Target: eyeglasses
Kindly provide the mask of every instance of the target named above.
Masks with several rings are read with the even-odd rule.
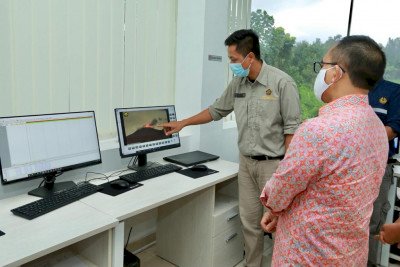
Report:
[[[315,73],[319,73],[319,72],[325,64],[326,65],[338,65],[344,73],[346,71],[340,66],[339,66],[337,62],[328,62],[320,61],[318,62],[314,62],[313,65],[314,71]]]

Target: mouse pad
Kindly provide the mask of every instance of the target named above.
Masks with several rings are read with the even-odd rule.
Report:
[[[130,186],[129,188],[121,189],[116,189],[112,187],[111,188],[110,182],[100,185],[103,186],[103,189],[100,191],[99,192],[113,196],[117,196],[118,195],[126,192],[139,187],[143,185],[143,184],[138,183],[130,184]]]
[[[205,176],[210,175],[216,173],[218,173],[218,171],[211,169],[206,170],[208,171],[194,171],[189,168],[185,169],[177,171],[179,173],[184,175],[195,179]]]

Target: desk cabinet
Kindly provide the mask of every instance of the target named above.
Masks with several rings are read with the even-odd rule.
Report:
[[[237,198],[220,193],[216,193],[215,206],[213,218],[214,229],[213,227],[212,250],[213,266],[217,267],[222,266],[233,266],[243,259],[243,237],[239,215],[238,201]]]
[[[238,211],[237,179],[232,179],[203,190],[186,197],[159,207],[158,214],[157,239],[157,254],[162,258],[179,266],[191,267],[202,266],[212,266],[216,267],[233,266],[243,259],[243,239]]]

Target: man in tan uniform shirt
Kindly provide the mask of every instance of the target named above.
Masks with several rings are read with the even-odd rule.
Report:
[[[259,200],[259,196],[268,178],[275,172],[279,162],[283,157],[292,137],[300,122],[300,107],[298,90],[295,83],[291,77],[278,69],[268,65],[260,59],[259,37],[251,30],[240,30],[233,33],[225,40],[225,44],[228,48],[228,55],[231,62],[230,66],[235,76],[221,96],[208,108],[194,116],[180,121],[163,124],[167,135],[180,131],[184,126],[202,124],[219,120],[233,111],[235,112],[238,130],[238,143],[240,154],[240,159],[238,179],[239,187],[239,209],[244,233],[246,266],[253,267],[260,267],[262,263],[263,241],[264,234],[259,223],[262,217],[264,210]]]

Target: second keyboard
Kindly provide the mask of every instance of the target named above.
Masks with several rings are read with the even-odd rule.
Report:
[[[50,196],[27,204],[16,208],[11,210],[14,214],[30,220],[54,210],[78,200],[85,197],[97,192],[101,189],[101,187],[93,184],[88,183],[84,183],[77,186],[61,191]]]
[[[158,166],[148,169],[142,170],[135,172],[123,175],[120,176],[120,179],[127,181],[131,183],[139,182],[153,178],[163,175],[171,173],[182,169],[183,168],[173,164],[166,164],[164,165]]]

